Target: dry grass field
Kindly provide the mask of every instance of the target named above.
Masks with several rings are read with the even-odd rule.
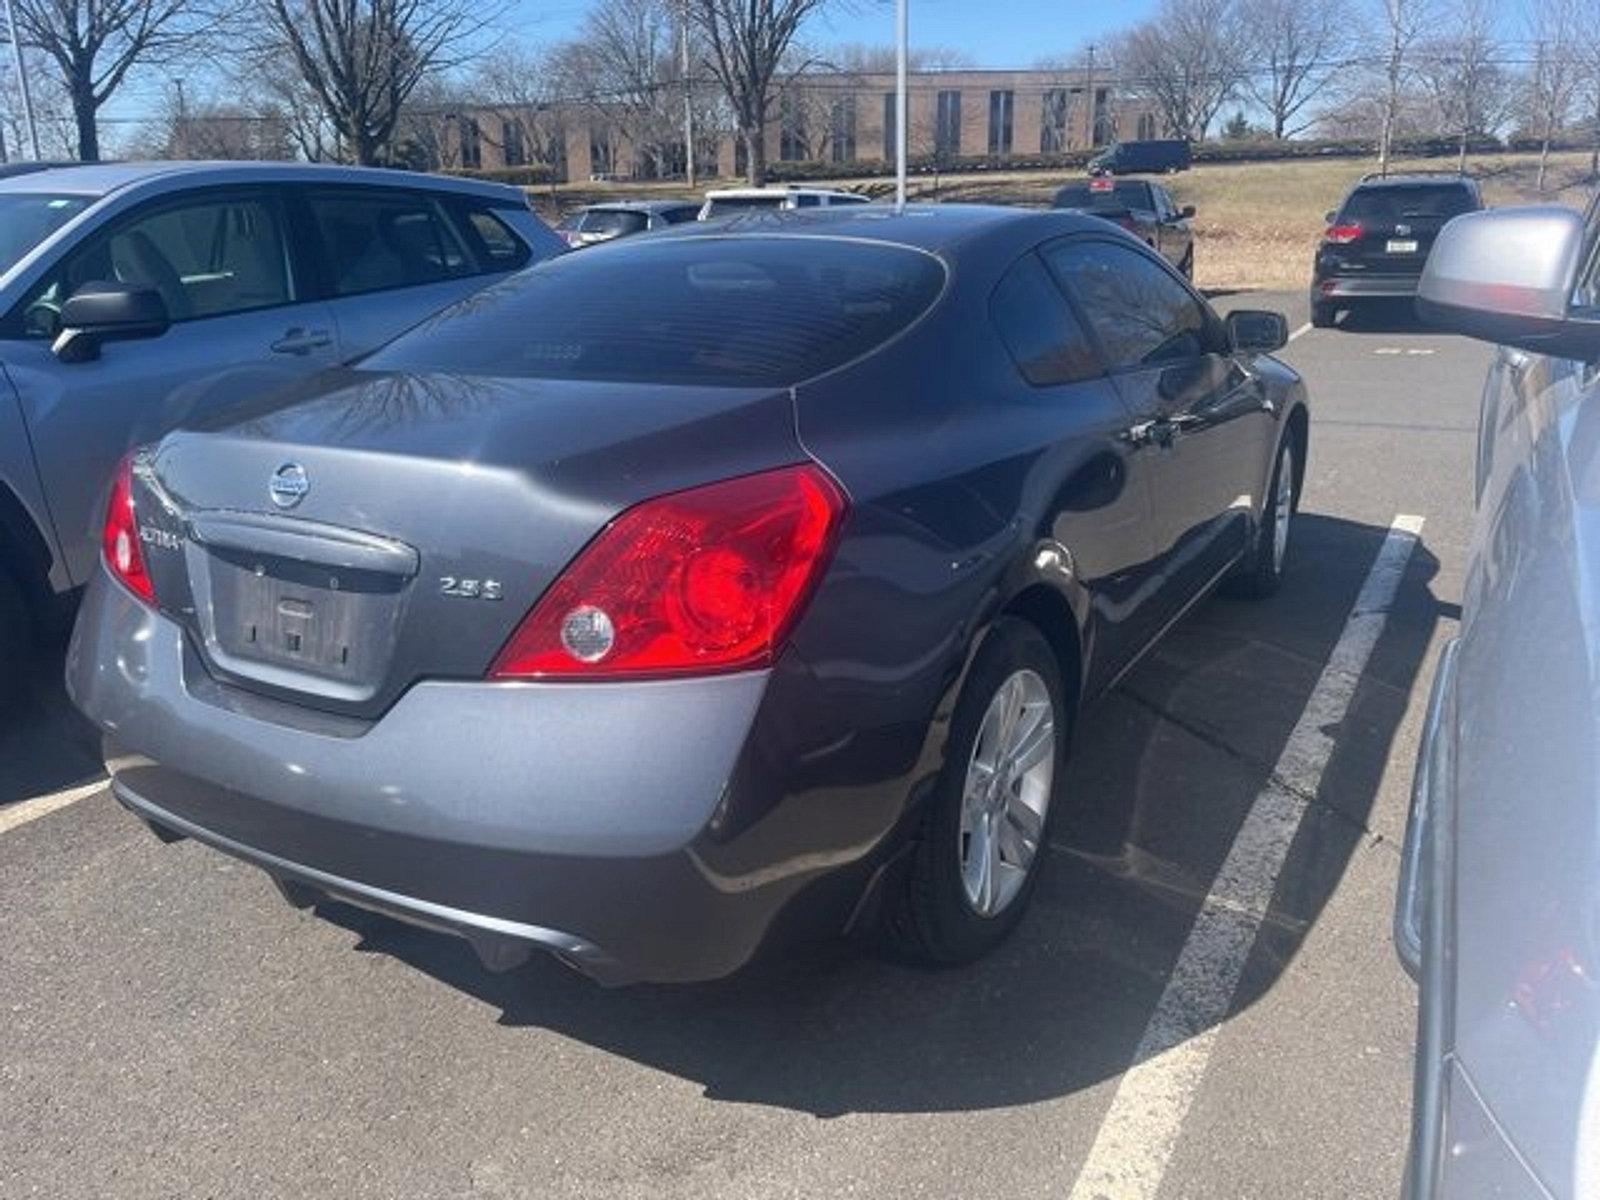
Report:
[[[1197,281],[1206,288],[1295,288],[1307,285],[1312,253],[1323,227],[1323,216],[1372,164],[1364,160],[1328,159],[1258,163],[1202,165],[1167,180],[1179,204],[1196,205]],[[1593,187],[1587,154],[1553,155],[1548,191],[1541,197],[1535,189],[1536,155],[1506,154],[1469,157],[1468,170],[1482,180],[1487,201],[1493,205],[1555,201],[1582,206]],[[1070,172],[995,172],[941,177],[919,176],[910,181],[912,199],[1045,206]],[[598,200],[682,194],[681,184],[576,184],[534,190],[534,202],[546,216]],[[853,180],[841,185],[876,195],[886,195],[893,187],[888,180]],[[1454,160],[1400,161],[1395,169],[1452,170]]]

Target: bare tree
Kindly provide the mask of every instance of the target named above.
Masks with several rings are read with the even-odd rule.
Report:
[[[280,71],[291,62],[336,134],[340,156],[362,164],[374,164],[389,145],[407,98],[425,77],[456,65],[497,17],[501,8],[468,0],[256,0],[256,54],[263,63]]]
[[[1133,95],[1146,97],[1158,107],[1174,135],[1201,141],[1222,107],[1236,94],[1247,73],[1249,51],[1239,0],[1163,0],[1156,14],[1124,34],[1115,46],[1121,86]]]
[[[672,145],[682,141],[682,75],[678,51],[683,19],[681,4],[674,10],[661,0],[609,0],[591,10],[579,42],[586,47],[592,67],[591,86],[649,174],[664,174]]]
[[[1580,76],[1580,86],[1587,102],[1591,139],[1590,176],[1600,176],[1600,32],[1600,0],[1583,0],[1580,11],[1582,29],[1589,31],[1587,36],[1580,37],[1575,48]]]
[[[100,154],[97,114],[134,69],[159,64],[181,49],[193,47],[199,38],[213,27],[214,16],[202,0],[15,0],[16,19],[23,42],[36,48],[51,61],[68,96],[75,123],[78,158],[97,162]]]
[[[1382,55],[1384,86],[1378,159],[1380,174],[1387,175],[1391,162],[1396,130],[1408,75],[1412,67],[1412,53],[1434,15],[1434,0],[1378,0],[1383,19],[1380,26],[1383,40]]]
[[[1243,0],[1242,19],[1249,36],[1257,70],[1246,75],[1242,91],[1270,116],[1272,137],[1280,140],[1297,135],[1310,126],[1309,106],[1325,91],[1338,69],[1336,61],[1349,43],[1347,6],[1340,0]]]
[[[764,185],[766,174],[765,124],[775,95],[774,84],[801,27],[828,0],[681,0],[704,40],[706,61],[722,88],[732,113],[737,135],[745,146],[749,182],[754,186]]]
[[[30,92],[42,155],[51,159],[74,157],[76,143],[76,125],[66,90],[55,74],[42,72],[38,61],[29,61]],[[7,54],[4,66],[0,68],[0,146],[8,157],[27,145],[27,129],[18,81]]]
[[[1451,34],[1426,41],[1419,46],[1417,74],[1436,105],[1442,130],[1458,137],[1458,171],[1464,172],[1469,145],[1474,138],[1494,134],[1503,124],[1509,112],[1512,80],[1499,61],[1501,48],[1496,35],[1495,0],[1462,0]]]
[[[1580,32],[1580,15],[1577,0],[1532,0],[1528,13],[1529,25],[1536,44],[1535,57],[1528,79],[1528,98],[1530,114],[1541,143],[1541,149],[1536,186],[1541,193],[1545,190],[1551,144],[1569,117],[1580,79],[1576,55]]]

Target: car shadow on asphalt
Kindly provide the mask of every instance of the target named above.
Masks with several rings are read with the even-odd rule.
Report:
[[[1414,300],[1408,298],[1364,302],[1358,306],[1345,311],[1335,328],[1337,332],[1358,335],[1388,335],[1447,336],[1443,332],[1424,323],[1417,314]]]
[[[997,954],[969,967],[929,971],[886,961],[849,944],[787,948],[716,984],[603,990],[543,957],[504,975],[487,972],[463,943],[334,902],[318,913],[357,934],[359,950],[390,955],[494,1007],[505,1027],[545,1029],[697,1083],[709,1099],[780,1107],[824,1117],[860,1112],[937,1112],[1003,1107],[1069,1095],[1120,1073],[1130,1062],[1192,922],[1246,812],[1265,787],[1345,622],[1387,529],[1308,514],[1298,521],[1295,559],[1282,593],[1266,603],[1209,600],[1081,721],[1067,783],[1068,810],[1055,826],[1051,857],[1027,918]],[[1410,561],[1396,605],[1336,739],[1334,755],[1307,812],[1234,1007],[1242,1009],[1269,991],[1289,964],[1357,853],[1396,853],[1370,820],[1392,744],[1441,614],[1429,587],[1438,562],[1420,545]]]
[[[62,684],[67,635],[63,632],[43,638],[26,668],[29,674],[26,692],[11,714],[0,714],[0,811],[10,804],[92,782],[104,776],[96,730],[71,706]]]

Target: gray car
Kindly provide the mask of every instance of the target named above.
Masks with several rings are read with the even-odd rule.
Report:
[[[1600,800],[1597,668],[1600,658],[1600,422],[1600,218],[1549,206],[1457,216],[1441,232],[1419,286],[1419,310],[1440,328],[1504,344],[1483,396],[1476,475],[1477,516],[1459,636],[1441,658],[1421,747],[1396,920],[1397,946],[1421,985],[1416,1091],[1407,1195],[1415,1200],[1574,1198],[1600,1195]]]
[[[371,350],[424,317],[505,274],[564,249],[512,187],[396,172],[288,164],[157,163],[90,165],[35,171],[0,179],[0,663],[16,663],[28,644],[30,625],[46,619],[92,574],[106,486],[126,450],[214,407],[296,381]],[[0,691],[21,674],[7,670]]]

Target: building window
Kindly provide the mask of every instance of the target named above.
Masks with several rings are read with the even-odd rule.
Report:
[[[952,89],[938,91],[937,98],[935,140],[935,154],[942,158],[959,155],[961,151],[961,91]]]
[[[781,161],[799,161],[808,157],[808,151],[803,108],[791,94],[780,98],[780,141],[779,156]]]
[[[502,141],[504,164],[508,167],[523,166],[527,161],[523,128],[518,120],[504,120],[502,124]]]
[[[990,90],[989,97],[988,152],[990,156],[1004,156],[1011,154],[1013,142],[1014,112],[1014,92],[1009,90]]]
[[[481,131],[478,119],[468,116],[459,118],[459,124],[461,148],[461,160],[463,167],[473,169],[480,168],[482,163]]]
[[[1109,111],[1109,98],[1107,89],[1101,88],[1094,91],[1093,114],[1093,144],[1097,146],[1105,144],[1113,140],[1112,123]]]
[[[609,137],[602,133],[599,137],[591,130],[590,144],[591,176],[609,176],[614,174],[615,166],[613,148]]]
[[[887,92],[883,98],[883,157],[886,162],[896,161],[897,155],[896,92]]]
[[[1069,149],[1070,137],[1068,120],[1070,111],[1069,93],[1065,88],[1046,89],[1043,95],[1041,118],[1041,133],[1040,152],[1046,154],[1063,153]]]
[[[834,100],[831,110],[831,159],[837,163],[853,162],[857,156],[856,133],[856,100],[853,95]]]
[[[1156,136],[1156,120],[1151,112],[1140,113],[1137,124],[1137,140],[1153,140]]]

